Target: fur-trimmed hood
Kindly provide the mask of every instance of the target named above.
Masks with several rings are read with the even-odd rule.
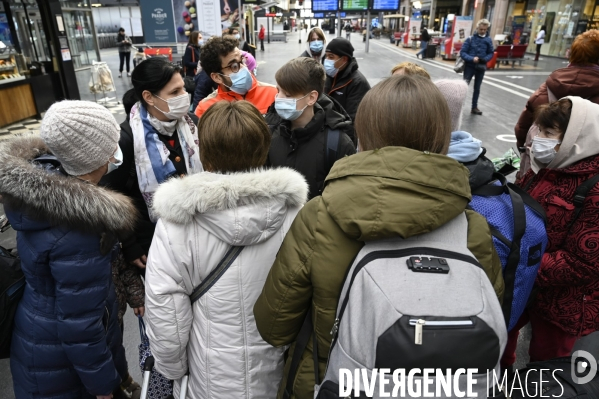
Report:
[[[137,211],[128,197],[108,189],[87,183],[77,178],[51,173],[34,165],[31,160],[45,154],[50,154],[50,150],[39,136],[29,135],[8,140],[0,143],[0,193],[4,203],[10,210],[26,214],[29,218],[47,222],[55,226],[63,225],[67,227],[88,232],[123,235],[133,230],[137,217]]]
[[[308,197],[308,186],[304,177],[299,173],[289,168],[278,168],[274,169],[262,169],[230,174],[220,174],[205,172],[171,180],[161,185],[153,198],[153,211],[165,221],[177,224],[187,224],[196,221],[223,240],[231,244],[244,245],[263,241],[279,229],[289,209],[303,206]]]

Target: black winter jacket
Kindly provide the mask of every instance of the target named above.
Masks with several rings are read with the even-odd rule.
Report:
[[[359,70],[357,62],[353,56],[347,67],[339,72],[335,78],[327,76],[325,86],[325,93],[326,93],[340,103],[347,112],[353,121],[355,118],[359,104],[364,96],[370,89],[371,87],[366,78]]]
[[[355,147],[351,139],[345,132],[352,124],[348,116],[333,110],[334,103],[324,95],[322,102],[328,106],[326,110],[320,106],[321,98],[314,106],[314,117],[304,128],[290,129],[291,122],[280,118],[272,104],[265,117],[267,123],[272,133],[272,139],[267,162],[269,166],[285,166],[290,167],[303,174],[309,185],[309,199],[321,194],[324,185],[324,181],[335,161],[347,155],[351,155],[356,152]],[[328,132],[332,128],[340,131],[336,157],[327,161],[326,152]]]
[[[212,93],[218,86],[206,72],[203,70],[194,77],[196,85],[193,97],[193,106],[192,108],[194,112],[198,105],[201,100],[202,100]]]
[[[116,170],[109,174],[103,176],[98,185],[107,187],[119,192],[131,198],[140,215],[137,221],[133,236],[123,240],[122,245],[123,254],[127,262],[140,258],[143,255],[148,255],[149,250],[155,230],[155,225],[150,219],[147,206],[139,188],[135,163],[134,152],[134,140],[128,117],[121,125],[121,132],[119,142],[119,146],[123,154],[123,163]],[[175,158],[183,159],[183,153],[169,148],[170,153],[169,158],[173,163],[178,173],[186,173],[184,162],[177,162]],[[196,126],[198,122],[198,118],[192,113],[187,113]],[[181,148],[176,139],[176,147],[180,150]],[[177,138],[177,135],[173,135],[172,138]]]

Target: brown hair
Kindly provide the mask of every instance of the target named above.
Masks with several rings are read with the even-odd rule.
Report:
[[[271,134],[267,125],[259,111],[249,101],[219,101],[210,107],[203,115],[198,124],[198,133],[201,162],[207,170],[218,172],[231,172],[244,171],[254,168],[262,167],[266,162],[271,140]]]
[[[430,80],[418,75],[397,75],[386,79],[379,83],[366,94],[359,105],[354,123],[361,150],[365,151],[383,148],[387,146],[402,146],[416,150],[442,154],[447,154],[451,131],[451,120],[447,102],[439,90]]]
[[[577,36],[572,45],[569,60],[571,64],[578,66],[594,66],[599,64],[599,30],[594,29],[583,33]]]
[[[430,80],[431,78],[428,72],[422,67],[414,63],[410,62],[403,62],[396,65],[392,68],[391,72],[392,76],[397,70],[403,70],[405,75],[418,75],[426,78]]]
[[[198,31],[192,31],[189,37],[189,38],[187,46],[196,45],[198,44],[198,37],[200,34],[200,32]]]
[[[308,44],[311,41],[312,33],[316,33],[319,39],[323,41],[323,43],[326,43],[326,38],[323,31],[319,28],[317,27],[313,27],[309,32],[307,42],[308,40]]]
[[[564,98],[549,104],[544,104],[538,107],[535,112],[535,123],[541,128],[547,129],[548,128],[553,128],[558,129],[561,133],[565,133],[567,129],[570,120],[572,107],[572,103],[568,98]]]
[[[324,86],[326,78],[324,67],[317,61],[309,57],[300,57],[291,60],[280,68],[275,75],[275,79],[278,85],[287,93],[293,96],[304,95],[314,90],[320,95],[324,90]]]

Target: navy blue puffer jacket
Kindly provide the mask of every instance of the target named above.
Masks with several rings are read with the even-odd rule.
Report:
[[[135,211],[130,201],[124,196],[60,173],[36,167],[31,160],[49,151],[40,138],[19,138],[4,144],[0,158],[0,190],[8,218],[17,233],[17,244],[26,280],[26,287],[15,317],[10,361],[16,398],[84,398],[110,394],[119,384],[127,368],[120,330],[117,319],[117,303],[111,275],[111,260],[117,247],[116,236],[130,229],[135,217]]]
[[[477,34],[475,34],[467,39],[464,43],[461,49],[460,54],[461,58],[467,63],[474,63],[474,57],[478,57],[482,62],[486,63],[491,60],[493,56],[494,50],[493,42],[489,36],[481,37]]]

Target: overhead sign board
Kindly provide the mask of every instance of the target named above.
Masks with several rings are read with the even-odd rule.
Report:
[[[333,11],[337,11],[339,8],[339,1],[337,0],[312,0],[312,11],[314,12]]]

